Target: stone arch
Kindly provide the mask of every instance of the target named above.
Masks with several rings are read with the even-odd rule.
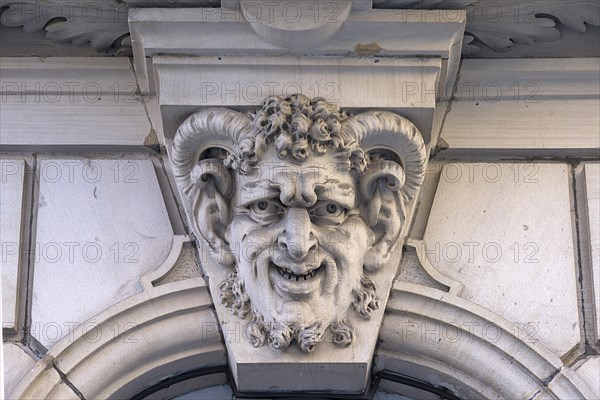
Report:
[[[402,376],[446,390],[460,398],[478,399],[533,398],[538,395],[558,399],[594,398],[593,391],[568,367],[563,365],[559,358],[538,342],[531,340],[529,333],[481,307],[444,291],[404,282],[395,282],[380,333],[380,343],[376,351],[376,370],[381,373],[388,389],[394,390],[393,376]],[[203,368],[222,371],[226,364],[226,354],[205,282],[199,277],[148,288],[143,292],[111,307],[80,326],[52,348],[12,393],[13,398],[130,398],[162,380]],[[213,374],[198,378],[186,388],[192,390],[223,383]]]
[[[593,392],[570,367],[563,365],[561,359],[535,339],[531,332],[512,324],[486,309],[450,293],[435,289],[405,282],[395,282],[379,337],[380,342],[376,351],[376,368],[385,372],[407,376],[445,388],[459,397],[472,399],[533,398],[539,395],[544,398],[567,399],[585,399],[594,397]]]
[[[103,398],[123,399],[131,397],[164,378],[202,367],[224,366],[226,362],[225,350],[207,289],[203,278],[195,278],[154,287],[121,302],[104,311],[80,326],[53,347],[24,378],[9,397],[29,399],[82,398],[90,399]],[[214,378],[206,381],[207,386],[215,385]],[[202,382],[196,382],[195,388],[202,388]]]

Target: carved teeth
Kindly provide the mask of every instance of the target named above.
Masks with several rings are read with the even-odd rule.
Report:
[[[276,266],[276,268],[280,275],[290,280],[294,279],[295,277],[295,281],[299,281],[302,277],[304,281],[312,279],[317,273],[319,271],[322,269],[322,265],[318,268],[314,269],[300,275],[298,275],[294,273],[290,270],[289,269]]]

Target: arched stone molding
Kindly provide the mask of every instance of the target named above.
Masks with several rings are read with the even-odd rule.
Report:
[[[380,343],[376,351],[376,369],[415,378],[447,388],[460,398],[479,399],[539,399],[543,398],[560,399],[586,399],[594,397],[594,393],[570,367],[563,365],[562,361],[548,349],[536,340],[535,336],[486,309],[452,294],[435,289],[409,283],[397,281],[392,290],[379,338]]]
[[[118,399],[129,398],[164,378],[197,368],[225,365],[225,351],[208,292],[203,278],[195,278],[154,287],[121,302],[108,309],[81,325],[55,345],[15,389],[9,398],[32,399],[82,398],[91,399]]]
[[[568,366],[525,331],[483,308],[447,292],[405,282],[396,282],[387,308],[377,351],[377,369],[435,383],[448,389],[459,397],[472,399],[519,398],[588,399],[594,396],[593,392]],[[9,397],[25,399],[106,398],[129,398],[166,377],[178,375],[193,369],[225,365],[225,351],[204,280],[200,277],[147,288],[145,291],[115,305],[81,325],[54,347],[23,380]],[[203,379],[198,379],[191,390],[201,388]],[[207,378],[205,386],[215,385],[214,379]]]
[[[175,235],[173,239],[171,251],[161,266],[160,266],[153,271],[141,277],[140,280],[144,290],[151,290],[159,281],[170,273],[176,266],[182,254],[184,243],[189,243],[191,239],[186,235]]]

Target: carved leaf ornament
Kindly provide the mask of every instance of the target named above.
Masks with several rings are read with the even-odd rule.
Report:
[[[62,44],[69,43],[77,47],[84,46],[88,44],[96,51],[100,53],[115,52],[119,55],[128,55],[128,39],[129,35],[127,6],[120,2],[113,0],[91,1],[61,1],[43,2],[34,0],[22,1],[1,0],[0,5],[3,10],[0,19],[2,24],[13,27],[22,26],[25,32],[30,33],[45,32],[45,37],[52,42]]]
[[[406,0],[374,0],[374,8],[439,9],[467,9],[467,23],[463,45],[463,52],[470,55],[476,54],[479,49],[477,42],[482,43],[497,52],[506,52],[513,48],[515,44],[532,45],[536,42],[552,42],[560,39],[559,25],[580,32],[586,32],[586,24],[600,26],[600,2],[593,0],[549,0],[527,1],[467,0],[422,0],[418,1]]]

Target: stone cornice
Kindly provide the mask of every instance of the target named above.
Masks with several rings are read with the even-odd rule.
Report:
[[[99,58],[73,57],[53,57],[45,59],[36,57],[0,57],[2,72],[0,79],[2,98],[2,118],[0,124],[2,135],[0,146],[4,151],[17,149],[23,146],[51,146],[55,149],[73,146],[81,148],[129,149],[148,150],[145,145],[157,144],[145,107],[144,101],[140,95],[130,59],[123,57]]]
[[[589,26],[600,26],[600,4],[592,0],[563,1],[559,0],[540,0],[523,3],[497,2],[489,0],[423,0],[419,1],[401,0],[372,0],[373,9],[408,9],[408,15],[418,15],[417,9],[463,9],[468,13],[462,54],[471,57],[524,57],[529,52],[536,56],[558,57],[563,56],[597,56],[597,48],[587,41],[579,48],[559,44],[569,36],[568,42],[589,40],[585,33]],[[35,0],[1,0],[0,5],[3,9],[0,21],[5,26],[14,27],[23,26],[24,36],[42,32],[47,41],[79,47],[88,45],[98,53],[125,55],[130,54],[129,28],[127,22],[127,15],[135,19],[136,11],[142,8],[167,7],[171,8],[208,7],[214,11],[219,4],[230,13],[243,12],[239,0],[205,1],[178,0],[174,1],[152,0],[127,0],[123,2],[112,0],[85,0],[75,3],[65,0],[55,0],[51,2],[42,2]],[[366,9],[370,3],[366,1],[353,1],[352,9]],[[315,32],[315,39],[328,37],[321,32]],[[307,12],[311,6],[307,3],[303,6]]]
[[[588,157],[597,158],[600,145],[598,130],[600,119],[598,115],[600,88],[598,77],[600,70],[600,61],[596,58],[577,59],[539,59],[463,60],[454,94],[445,93],[446,100],[451,100],[451,108],[446,116],[442,130],[437,156],[443,158],[492,156],[497,157]]]

